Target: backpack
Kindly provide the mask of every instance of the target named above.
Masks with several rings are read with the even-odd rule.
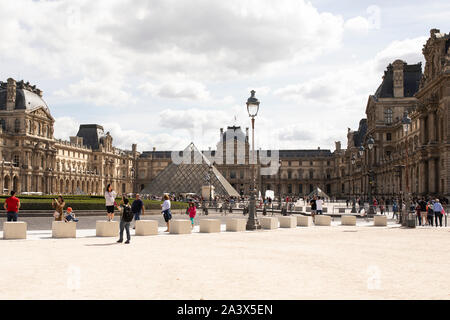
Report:
[[[131,210],[131,207],[129,206],[124,206],[123,209],[122,213],[122,217],[123,221],[127,222],[131,222],[133,220],[133,216],[134,216]]]

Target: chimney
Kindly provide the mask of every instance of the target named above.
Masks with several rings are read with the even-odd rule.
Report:
[[[404,67],[405,63],[401,60],[395,60],[393,64],[393,89],[394,97],[396,98],[400,98],[404,97]]]
[[[16,82],[14,79],[10,78],[8,78],[7,81],[7,100],[6,109],[10,111],[13,110],[14,110],[15,106],[16,98]]]
[[[341,143],[342,142],[338,141],[336,142],[335,143],[335,149],[337,152],[341,151]]]

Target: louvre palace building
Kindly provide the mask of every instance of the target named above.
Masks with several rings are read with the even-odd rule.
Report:
[[[347,198],[361,195],[367,196],[370,190],[372,195],[390,197],[409,191],[414,195],[450,196],[450,36],[432,28],[429,38],[423,48],[423,54],[426,61],[423,72],[421,62],[394,60],[386,68],[381,83],[368,98],[364,116],[355,130],[347,129],[347,145],[345,149],[336,141],[334,151],[323,149],[301,149],[279,150],[280,169],[273,175],[257,175],[257,187],[263,195],[266,190],[274,190],[276,195],[289,196],[305,196],[318,187],[333,198]],[[118,193],[140,192],[170,164],[172,151],[155,149],[138,153],[136,144],[130,145],[131,150],[122,150],[113,146],[113,137],[99,124],[83,124],[76,135],[65,141],[53,138],[54,120],[46,103],[41,90],[27,83],[9,78],[6,82],[0,82],[0,153],[1,169],[0,182],[3,194],[15,189],[18,193],[31,192],[42,192],[48,194],[103,194],[106,185],[111,184]],[[235,156],[232,161],[222,161],[212,163],[240,195],[248,195],[251,185],[249,131],[236,126],[219,129],[217,146],[212,155],[217,152],[225,157],[228,150],[244,150],[243,158]],[[411,120],[411,127],[406,133],[403,129],[402,120],[406,111]],[[256,170],[260,172],[266,164],[257,163]],[[373,148],[368,148],[368,139],[373,139]]]

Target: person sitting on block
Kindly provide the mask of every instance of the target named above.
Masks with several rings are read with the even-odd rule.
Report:
[[[65,221],[67,222],[74,221],[72,222],[77,222],[79,221],[76,217],[71,207],[68,207],[66,211]]]

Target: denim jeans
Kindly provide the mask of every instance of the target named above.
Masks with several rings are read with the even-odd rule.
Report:
[[[7,212],[7,221],[9,222],[13,221],[16,222],[18,218],[18,213],[16,212]]]
[[[131,239],[130,234],[130,222],[126,222],[122,220],[120,222],[120,236],[119,240],[123,241],[123,232],[125,228],[127,235],[127,240],[129,240]]]
[[[135,221],[140,220],[142,219],[140,219],[141,211],[138,212],[134,212],[134,217]]]

